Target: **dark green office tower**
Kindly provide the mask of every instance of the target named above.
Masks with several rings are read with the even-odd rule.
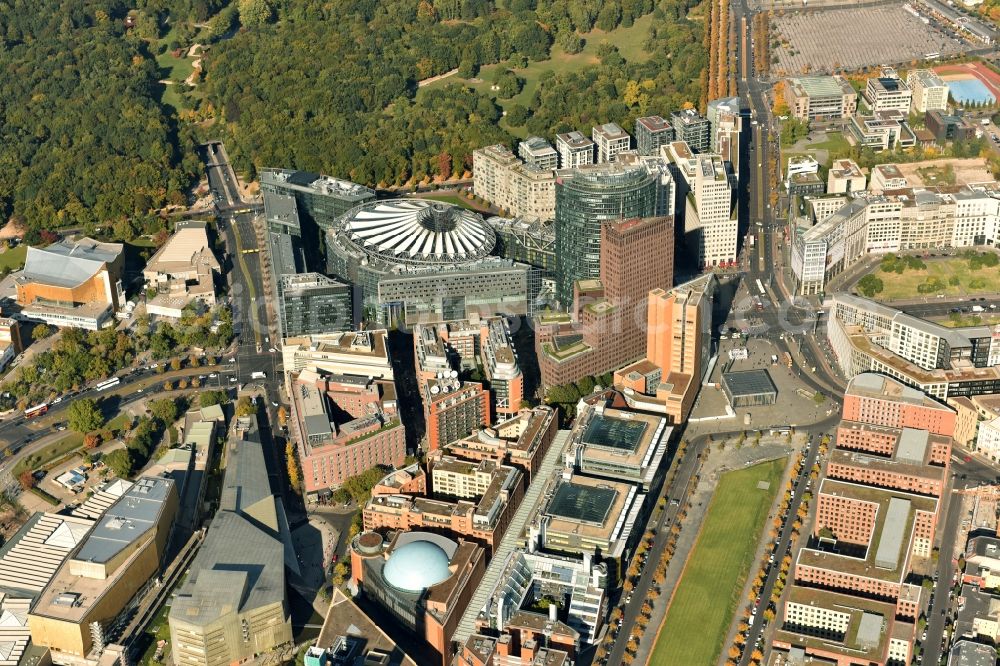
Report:
[[[600,277],[600,243],[602,222],[609,220],[651,217],[656,214],[657,190],[657,177],[641,166],[603,163],[557,173],[555,217],[557,272],[557,297],[565,308],[572,303],[574,282],[583,279],[595,279]]]

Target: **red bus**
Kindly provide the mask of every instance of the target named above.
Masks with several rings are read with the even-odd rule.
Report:
[[[29,408],[24,411],[24,415],[26,419],[29,419],[46,413],[48,409],[48,403],[42,403],[40,404]]]

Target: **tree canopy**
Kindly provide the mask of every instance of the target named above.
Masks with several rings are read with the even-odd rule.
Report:
[[[124,29],[125,6],[121,0],[14,0],[0,5],[0,90],[0,219],[13,214],[32,230],[111,222],[172,203],[181,203],[199,165],[187,134],[181,137],[157,100],[159,72],[144,40]]]
[[[579,49],[580,34],[626,25],[655,9],[652,0],[402,0],[391,3],[363,0],[345,0],[334,12],[325,2],[272,2],[278,21],[253,28],[215,45],[205,58],[204,93],[224,121],[231,158],[252,176],[258,166],[284,166],[329,173],[369,184],[400,184],[430,176],[444,176],[470,169],[472,150],[496,142],[512,143],[515,138],[498,125],[502,109],[486,94],[459,84],[423,89],[417,95],[417,82],[456,69],[469,76],[483,65],[505,63],[498,77],[499,95],[507,98],[521,89],[521,70],[530,62],[548,58],[553,42],[569,53]],[[699,23],[686,20],[692,0],[661,0],[643,45],[648,57],[628,61],[611,45],[601,45],[598,64],[581,70],[544,74],[524,112],[518,110],[512,121],[544,136],[611,120],[630,127],[635,117],[649,113],[666,113],[700,97],[700,73],[706,62]]]
[[[75,431],[81,433],[86,433],[101,428],[104,424],[104,419],[100,408],[95,400],[90,398],[75,399],[69,406],[68,415],[68,423],[70,428]]]

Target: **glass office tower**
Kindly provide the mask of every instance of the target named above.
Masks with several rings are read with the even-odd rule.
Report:
[[[654,217],[657,207],[657,177],[641,166],[628,166],[611,163],[588,166],[558,174],[556,185],[556,208],[555,212],[557,272],[557,298],[564,307],[569,307],[573,299],[573,284],[582,279],[596,279],[600,277],[600,243],[602,222],[609,220]]]

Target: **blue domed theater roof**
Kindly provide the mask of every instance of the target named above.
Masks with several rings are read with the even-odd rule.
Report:
[[[451,574],[449,567],[450,558],[441,546],[426,540],[415,540],[396,548],[390,556],[383,570],[384,579],[395,588],[409,592],[420,592],[447,579]]]

